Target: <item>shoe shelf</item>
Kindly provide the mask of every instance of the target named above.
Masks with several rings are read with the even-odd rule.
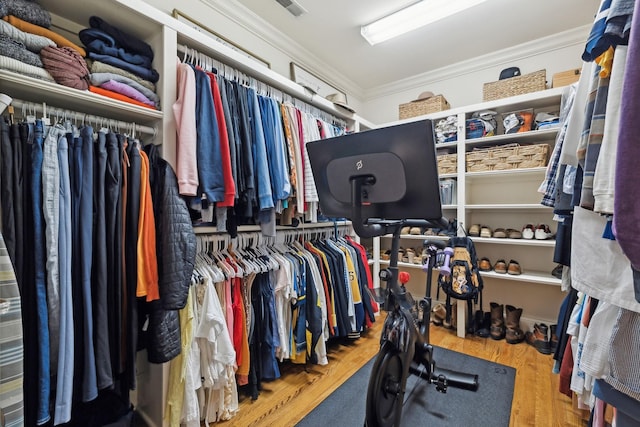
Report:
[[[508,238],[494,238],[472,237],[473,242],[476,243],[499,244],[506,245],[531,246],[548,247],[555,247],[555,240],[553,239],[542,240],[536,239],[526,239],[522,238],[518,239]]]
[[[440,240],[447,241],[450,237],[451,236],[429,235],[419,234],[421,235],[402,234],[400,239],[417,240],[428,240],[426,239]],[[390,238],[394,237],[390,234],[388,234],[381,237],[385,238]]]
[[[458,141],[435,144],[436,153],[456,153],[457,173],[442,175],[438,178],[455,180],[456,194],[453,203],[441,206],[445,217],[458,219],[458,235],[462,235],[473,225],[485,226],[493,230],[498,228],[522,230],[525,225],[550,225],[551,232],[556,232],[557,226],[553,220],[553,209],[540,204],[543,195],[537,191],[545,176],[547,167],[524,168],[475,172],[467,172],[466,154],[474,149],[516,143],[521,145],[546,144],[550,147],[547,154],[549,160],[560,130],[559,126],[509,134],[504,134],[503,115],[514,111],[533,110],[534,114],[541,112],[558,113],[565,86],[461,107],[413,118],[385,124],[390,126],[395,124],[426,119],[431,119],[435,123],[450,116],[457,116]],[[483,299],[514,304],[523,307],[528,317],[536,322],[544,321],[562,300],[561,280],[552,275],[555,239],[546,240],[472,237],[475,243],[478,259],[485,257],[491,260],[516,260],[522,267],[523,273],[519,275],[501,274],[493,271],[480,273],[486,279]],[[478,138],[467,138],[465,123],[474,113],[483,110],[495,111],[498,124],[497,135]],[[449,240],[449,236],[401,235],[405,248],[415,242],[416,247],[425,239]],[[383,251],[391,246],[389,236],[377,238],[378,248]],[[388,266],[388,261],[380,260],[378,251],[376,262],[371,268],[377,272],[381,266]],[[413,271],[421,269],[420,265],[400,262],[399,267]],[[464,337],[464,333],[458,332],[458,336]]]
[[[422,264],[417,264],[399,261],[398,263],[398,267],[407,268],[413,268],[422,270]],[[388,266],[390,262],[388,261],[390,260],[380,260],[380,265]]]
[[[520,275],[516,275],[505,273],[497,273],[493,271],[487,272],[479,272],[483,278],[492,278],[506,280],[519,281],[531,283],[559,286],[561,285],[561,280],[554,277],[547,272],[526,271]]]

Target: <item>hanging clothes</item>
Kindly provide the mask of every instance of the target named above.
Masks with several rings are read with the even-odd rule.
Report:
[[[295,215],[316,223],[318,206],[317,194],[304,144],[321,138],[336,136],[345,132],[344,126],[340,127],[322,120],[310,113],[261,93],[254,86],[248,87],[235,80],[229,80],[212,68],[203,69],[201,65],[178,63],[177,70],[179,77],[178,98],[173,107],[178,124],[177,153],[181,186],[181,194],[190,198],[189,203],[196,225],[215,225],[218,231],[227,231],[235,238],[238,225],[259,224],[265,236],[274,236],[276,223],[291,224]],[[194,193],[194,185],[197,180],[199,187]]]

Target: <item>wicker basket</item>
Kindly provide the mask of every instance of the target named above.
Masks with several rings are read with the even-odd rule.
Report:
[[[466,172],[477,172],[542,167],[546,166],[548,159],[549,145],[545,144],[538,144],[522,146],[516,144],[494,147],[487,149],[474,150],[466,153]]]
[[[450,105],[443,95],[437,95],[426,99],[418,101],[413,101],[399,105],[399,118],[404,119],[441,111],[450,109]]]
[[[439,175],[448,174],[452,174],[457,173],[457,154],[456,153],[452,154],[448,154],[438,155],[437,157],[438,171]]]
[[[540,70],[533,73],[509,78],[493,82],[485,83],[483,87],[483,102],[490,101],[527,93],[539,91],[546,89],[546,70]]]

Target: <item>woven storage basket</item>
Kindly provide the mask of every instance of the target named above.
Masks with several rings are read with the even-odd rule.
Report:
[[[483,101],[489,101],[542,90],[546,89],[546,70],[540,70],[533,73],[509,78],[493,82],[485,83],[483,87]]]
[[[445,174],[450,174],[457,173],[457,154],[445,154],[437,156],[438,172],[440,175]]]
[[[524,146],[514,145],[501,146],[485,149],[471,151],[466,154],[466,172],[476,172],[543,167],[547,165],[549,145],[545,144],[537,144]]]
[[[399,118],[404,119],[446,110],[450,109],[450,105],[443,95],[437,95],[426,99],[418,101],[413,101],[399,105]]]

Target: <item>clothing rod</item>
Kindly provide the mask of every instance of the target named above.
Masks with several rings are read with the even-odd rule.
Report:
[[[129,122],[121,121],[74,111],[57,107],[53,107],[44,103],[38,103],[13,99],[11,105],[17,110],[25,110],[26,113],[34,112],[41,113],[46,116],[57,115],[84,122],[92,123],[114,127],[118,129],[131,130],[133,138],[137,132],[155,136],[157,132],[155,128],[137,124],[134,122]]]
[[[311,109],[318,116],[328,122],[332,121],[340,124],[346,126],[345,119],[335,114],[335,112],[329,111],[321,106],[313,105],[314,99],[320,98],[321,102],[326,100],[314,93],[307,94],[306,89],[302,89],[308,97],[308,100],[302,99],[301,94],[293,94],[284,87],[264,82],[257,77],[252,76],[245,72],[226,64],[223,62],[186,45],[177,43],[177,52],[187,55],[196,53],[205,57],[224,67],[228,68],[241,75],[245,75],[246,77],[255,81],[262,85],[269,87],[272,91],[281,93],[284,102],[285,96],[297,102],[292,102],[296,107],[300,107],[299,103],[303,104],[308,108],[301,108],[308,111]],[[224,69],[219,71],[224,74]]]

